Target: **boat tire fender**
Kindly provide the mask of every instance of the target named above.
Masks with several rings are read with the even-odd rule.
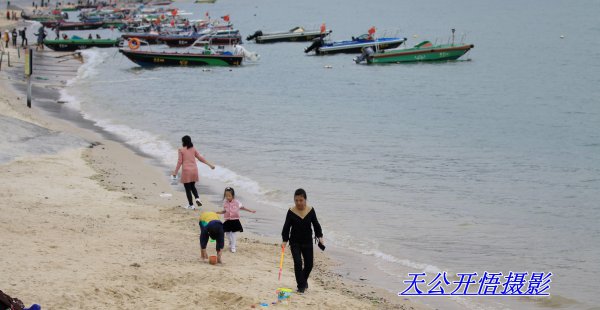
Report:
[[[129,40],[128,45],[131,50],[136,50],[140,48],[141,43],[140,39],[136,38],[132,38],[130,39]]]

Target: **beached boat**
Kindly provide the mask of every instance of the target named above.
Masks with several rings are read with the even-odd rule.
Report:
[[[25,13],[22,10],[21,15],[21,17],[26,20],[31,20],[40,22],[51,22],[61,21],[65,18],[62,14],[56,15],[29,15]]]
[[[202,3],[209,4],[214,3],[217,1],[215,0],[195,0],[195,3]]]
[[[129,44],[130,48],[122,48],[118,50],[133,62],[143,67],[164,66],[240,66],[244,59],[249,59],[254,61],[258,59],[258,54],[249,52],[239,45],[235,46],[232,50],[218,49],[214,49],[209,42],[196,40],[191,47],[181,51],[163,51],[137,50],[140,46],[139,40],[135,45]]]
[[[382,49],[389,48],[396,48],[406,41],[406,38],[386,37],[373,39],[371,35],[365,34],[355,38],[353,36],[352,40],[331,42],[327,42],[323,37],[316,38],[310,46],[305,49],[305,53],[308,53],[314,50],[316,55],[321,55],[339,53],[361,53],[362,49],[366,47],[372,47],[377,46]]]
[[[365,48],[360,56],[355,58],[355,62],[359,63],[365,60],[368,64],[391,63],[422,62],[420,61],[445,61],[458,59],[474,47],[474,45],[464,44],[459,45],[449,44],[434,45],[428,41],[424,41],[411,48],[380,50],[375,51],[371,48]]]
[[[327,36],[331,33],[331,30],[327,30],[323,31],[319,30],[306,30],[302,27],[295,27],[286,32],[282,32],[264,33],[260,30],[251,35],[246,38],[247,41],[255,40],[256,43],[268,43],[289,41],[293,42],[300,41],[310,41],[316,38]]]
[[[119,44],[120,40],[116,39],[85,39],[76,37],[70,39],[48,40],[44,40],[44,45],[53,50],[58,51],[72,51],[91,48],[94,47],[102,48],[117,47]]]

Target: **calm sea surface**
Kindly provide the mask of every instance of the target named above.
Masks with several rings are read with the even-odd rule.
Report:
[[[600,305],[596,275],[600,273],[600,10],[599,1],[478,1],[474,0],[440,1],[244,1],[220,0],[211,6],[176,1],[181,9],[194,13],[190,18],[202,18],[207,10],[213,16],[229,15],[244,37],[258,30],[286,30],[298,25],[317,28],[324,21],[333,31],[332,38],[340,40],[364,33],[374,24],[382,34],[406,36],[411,46],[424,40],[448,42],[451,28],[457,28],[456,39],[476,46],[461,62],[371,66],[353,64],[353,55],[307,56],[302,52],[307,43],[245,44],[246,49],[260,53],[261,61],[236,68],[140,68],[112,49],[85,52],[88,60],[79,77],[63,95],[89,119],[172,168],[176,161],[176,151],[182,135],[190,134],[201,153],[220,167],[213,172],[201,166],[202,183],[218,194],[227,185],[235,186],[242,200],[260,212],[246,216],[247,228],[273,237],[280,233],[285,209],[292,204],[293,190],[305,187],[332,244],[367,259],[388,277],[370,282],[396,291],[405,289],[406,270],[431,272],[535,271],[552,272],[551,299],[534,305],[584,309]],[[511,301],[494,299],[492,303],[517,308]],[[105,29],[103,36],[115,35]]]

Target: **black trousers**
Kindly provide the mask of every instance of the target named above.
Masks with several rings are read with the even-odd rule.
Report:
[[[189,205],[193,205],[193,201],[192,194],[193,194],[195,198],[199,198],[199,196],[197,190],[195,186],[195,182],[190,182],[188,183],[184,183],[184,187],[186,192],[187,200],[188,198]]]
[[[290,243],[291,250],[293,258],[295,275],[296,280],[298,289],[308,288],[307,281],[312,270],[313,266],[313,247],[312,243]]]

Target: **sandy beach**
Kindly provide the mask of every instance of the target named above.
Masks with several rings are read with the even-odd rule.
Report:
[[[184,195],[169,184],[167,173],[153,166],[150,160],[102,133],[56,117],[60,112],[50,113],[39,108],[43,98],[35,98],[32,110],[26,107],[24,96],[12,86],[20,83],[13,78],[22,72],[22,65],[16,60],[12,68],[6,68],[4,62],[0,74],[0,116],[2,120],[0,178],[0,245],[4,253],[0,257],[1,290],[29,305],[37,302],[44,309],[86,308],[91,309],[205,309],[260,308],[261,302],[277,308],[275,290],[279,287],[295,287],[291,254],[287,250],[282,280],[278,282],[279,240],[261,238],[245,231],[240,238],[237,253],[224,252],[222,265],[213,266],[201,260],[198,242],[198,211],[187,210],[180,207]],[[309,281],[310,289],[303,295],[294,294],[291,298],[291,309],[426,309],[391,293],[352,282],[332,272],[331,266],[337,264],[325,254],[315,251],[315,267]],[[202,210],[218,210],[217,206],[206,203]],[[209,255],[214,252],[214,244],[209,244]],[[6,20],[2,19],[0,29],[7,27]],[[46,104],[60,105],[54,101]]]

